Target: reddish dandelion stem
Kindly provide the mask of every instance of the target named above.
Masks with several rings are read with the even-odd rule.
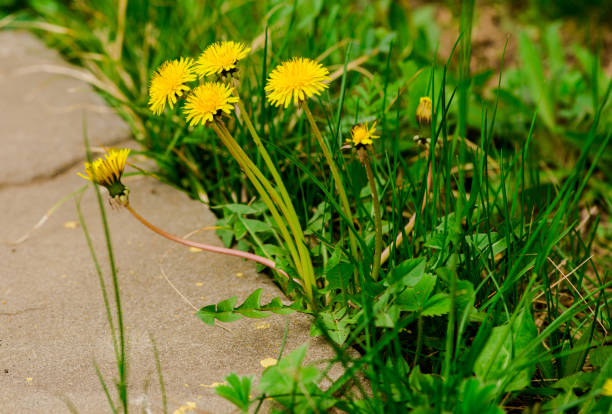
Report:
[[[238,257],[256,262],[261,264],[276,271],[288,279],[290,279],[301,285],[301,282],[291,277],[284,271],[276,267],[276,263],[271,260],[255,254],[227,248],[210,245],[184,239],[169,233],[157,227],[149,222],[139,214],[128,204],[124,206],[135,218],[152,231],[170,240],[180,244],[210,252],[228,255]]]

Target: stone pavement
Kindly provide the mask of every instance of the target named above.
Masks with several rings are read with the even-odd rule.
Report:
[[[84,156],[81,131],[83,111],[87,112],[89,134],[92,145],[110,145],[129,139],[128,128],[86,84],[63,75],[45,73],[45,67],[67,67],[57,55],[28,33],[0,31],[0,233],[0,413],[69,413],[64,399],[70,399],[80,413],[106,413],[110,411],[93,366],[96,361],[114,394],[113,379],[117,377],[113,351],[99,285],[72,199],[66,202],[23,242],[14,246],[1,241],[18,240],[58,201],[85,183],[78,175]],[[137,412],[161,413],[161,398],[149,334],[156,339],[171,412],[186,402],[195,402],[199,413],[233,413],[233,406],[215,394],[213,385],[230,373],[259,376],[263,371],[261,360],[277,357],[287,317],[279,316],[256,320],[246,319],[219,327],[209,327],[196,318],[193,309],[171,288],[162,275],[163,271],[196,308],[237,295],[240,302],[254,290],[262,286],[264,301],[282,294],[267,277],[256,273],[254,265],[237,258],[193,251],[170,242],[150,232],[124,210],[107,209],[122,293],[128,341],[130,406]],[[131,190],[131,205],[152,222],[179,236],[215,224],[215,217],[207,208],[180,192],[149,178],[131,177],[124,180]],[[321,338],[309,338],[309,319],[302,314],[290,315],[287,352],[310,340],[309,360],[328,360],[333,352]],[[103,231],[94,192],[88,188],[82,200],[82,210],[107,277]],[[211,244],[222,245],[212,230],[201,230],[192,238]]]

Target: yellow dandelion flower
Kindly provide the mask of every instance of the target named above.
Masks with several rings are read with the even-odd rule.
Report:
[[[348,142],[352,142],[354,146],[360,146],[370,145],[373,143],[372,139],[376,139],[380,137],[378,135],[374,135],[376,131],[376,123],[375,121],[369,129],[368,127],[368,123],[355,125],[351,131],[351,138],[346,141]]]
[[[199,123],[205,124],[213,120],[215,116],[219,116],[223,113],[230,114],[234,103],[238,102],[238,98],[233,96],[231,88],[223,83],[217,82],[207,82],[195,88],[187,98],[184,107],[187,121],[192,125],[196,125]]]
[[[319,63],[307,58],[294,58],[280,64],[271,72],[265,89],[267,93],[268,101],[275,106],[283,105],[286,109],[292,101],[296,104],[304,101],[314,95],[319,95],[321,91],[329,86],[324,82],[332,80],[328,77],[329,71]]]
[[[223,75],[235,72],[237,62],[245,57],[250,50],[245,44],[232,41],[215,42],[205,49],[196,62],[195,70],[198,75],[202,77],[215,74],[219,74]]]
[[[609,378],[608,380],[607,378],[602,388],[601,395],[612,397],[612,379]]]
[[[432,114],[432,100],[428,97],[421,97],[416,112],[416,118],[418,123],[423,126],[431,124]]]
[[[191,88],[185,83],[196,80],[196,76],[193,70],[194,60],[190,58],[180,58],[179,60],[165,61],[158,69],[151,80],[149,92],[150,96],[149,103],[150,110],[157,115],[161,114],[165,108],[166,102],[172,109],[178,98]]]
[[[80,173],[78,175],[97,184],[107,188],[112,198],[125,196],[127,200],[128,190],[120,181],[122,175],[125,168],[126,161],[131,149],[112,149],[105,154],[103,158],[99,158],[91,163],[85,162],[85,172],[87,175]]]

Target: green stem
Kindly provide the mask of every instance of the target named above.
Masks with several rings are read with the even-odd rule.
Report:
[[[286,210],[287,219],[292,229],[295,233],[296,241],[298,247],[306,244],[305,237],[292,201],[281,177],[274,163],[265,147],[252,123],[244,105],[238,94],[236,88],[234,88],[235,97],[238,97],[238,104],[240,115],[247,127],[255,143],[257,148],[273,178],[275,183],[279,190],[284,206],[281,210]],[[306,249],[300,253],[307,256],[302,258],[303,263],[308,270],[313,273],[313,284],[314,282],[314,271],[312,268],[312,263],[310,258],[310,254]],[[225,125],[221,125],[222,130],[225,129],[226,135],[231,136],[225,127]],[[253,164],[256,169],[256,173],[260,170]],[[264,176],[264,180],[260,179],[262,182],[267,181]]]
[[[337,189],[344,212],[348,220],[353,224],[353,217],[351,211],[350,206],[340,175],[328,146],[325,142],[319,129],[306,102],[304,102],[303,107],[313,131],[314,134],[322,150],[328,164]],[[349,239],[351,250],[355,260],[358,260],[357,242],[354,234],[349,230]]]
[[[296,269],[300,275],[302,274],[301,263],[296,247],[290,234],[276,207],[276,205],[268,193],[252,171],[246,166],[242,156],[236,149],[232,141],[216,123],[213,123],[212,126],[220,139],[228,149],[233,157],[238,163],[247,176],[247,177],[252,183],[266,205],[269,209],[274,219],[278,224],[280,232],[284,239],[288,249],[296,265]]]
[[[420,315],[419,316],[417,324],[417,343],[416,350],[412,366],[413,366],[413,369],[418,363],[418,359],[422,349],[423,339],[423,317],[424,316]]]
[[[372,267],[372,273],[371,275],[373,280],[378,280],[378,274],[380,269],[382,244],[382,222],[380,206],[375,180],[368,155],[365,148],[359,148],[359,157],[365,168],[369,183],[372,196],[375,220],[375,248]]]
[[[270,210],[287,244],[298,271],[304,283],[304,289],[307,297],[315,307],[312,289],[315,285],[314,272],[309,252],[306,248],[304,241],[298,238],[302,231],[298,221],[287,208],[270,182],[242,149],[231,135],[223,123],[220,120],[212,125],[216,133],[242,168]],[[280,209],[285,216],[294,235],[296,238],[297,252],[292,238],[285,225],[276,207]]]

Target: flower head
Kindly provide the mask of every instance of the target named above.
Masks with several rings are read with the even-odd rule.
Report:
[[[187,98],[184,107],[187,121],[194,125],[200,123],[205,124],[208,122],[213,121],[214,117],[224,113],[229,114],[233,108],[233,104],[238,102],[238,98],[233,96],[230,87],[220,82],[207,82],[195,88]]]
[[[431,124],[432,112],[432,100],[428,97],[421,97],[416,112],[416,116],[417,122],[422,126]]]
[[[602,388],[601,395],[612,397],[612,378],[607,378]]]
[[[128,189],[120,181],[122,175],[125,168],[126,161],[131,149],[112,149],[105,154],[103,158],[99,158],[91,163],[85,162],[85,172],[87,175],[80,173],[78,175],[99,185],[106,187],[110,194],[111,198],[122,197],[127,201]]]
[[[198,75],[202,77],[215,74],[223,75],[235,72],[237,62],[245,57],[250,50],[245,44],[232,41],[215,42],[205,49],[196,62],[195,70]]]
[[[265,89],[267,93],[268,101],[275,106],[283,105],[286,109],[292,101],[297,104],[319,93],[329,86],[324,82],[330,80],[328,70],[320,64],[308,58],[294,58],[282,63],[273,70],[270,75]]]
[[[355,147],[362,146],[370,145],[374,142],[371,140],[379,138],[379,135],[374,135],[376,131],[376,123],[375,121],[369,129],[367,123],[362,124],[358,124],[353,127],[351,131],[351,138],[346,140],[348,143],[352,142]]]
[[[193,59],[189,58],[179,58],[181,59],[164,62],[158,69],[151,80],[149,92],[150,96],[149,101],[149,108],[157,115],[161,114],[165,108],[166,101],[172,109],[176,102],[177,98],[182,96],[184,92],[190,89],[185,83],[196,80],[196,76],[193,70]]]

